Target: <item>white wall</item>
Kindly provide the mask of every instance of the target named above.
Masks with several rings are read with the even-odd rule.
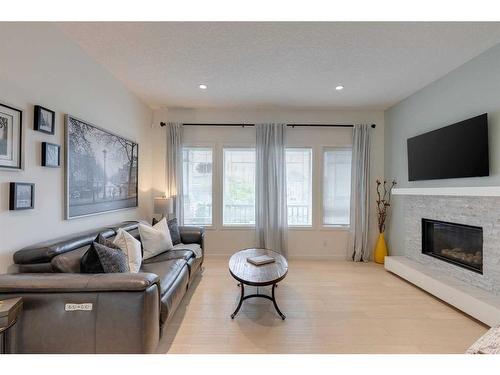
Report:
[[[355,123],[377,123],[376,129],[372,129],[373,140],[371,153],[372,167],[372,181],[383,174],[384,115],[382,111],[285,110],[219,109],[163,109],[154,112],[153,148],[155,153],[154,162],[153,187],[155,196],[163,195],[165,188],[165,130],[159,127],[159,121],[167,121],[201,123],[248,123],[265,122],[350,124]],[[290,229],[289,234],[289,252],[292,257],[310,256],[338,258],[344,259],[347,245],[348,231],[341,229],[323,229],[320,224],[319,208],[321,203],[319,191],[315,191],[313,199],[314,217],[313,229]],[[314,145],[315,166],[320,166],[320,146],[331,145],[345,146],[350,143],[351,130],[339,128],[296,128],[288,132],[287,144],[298,146]],[[231,141],[238,145],[255,143],[255,128],[218,128],[190,127],[185,130],[185,144],[209,144],[221,146]],[[254,230],[229,229],[219,227],[207,231],[207,255],[228,255],[238,249],[255,245],[255,235]],[[373,246],[377,235],[374,199],[372,199],[372,210],[370,224],[370,246]],[[214,205],[217,205],[220,195],[220,183],[214,183]],[[320,179],[321,170],[316,167],[313,173],[315,180]],[[214,221],[220,223],[220,218],[214,209]],[[316,188],[320,188],[320,183],[316,183]],[[374,192],[370,195],[374,198]]]
[[[2,53],[0,60],[0,102],[23,110],[24,150],[24,170],[19,172],[0,170],[0,273],[5,272],[12,261],[12,253],[16,250],[39,241],[136,218],[150,218],[152,213],[151,184],[151,110],[134,96],[102,67],[95,62],[53,25],[45,23],[0,23],[0,49]],[[71,114],[139,142],[139,208],[121,211],[68,221],[64,220],[64,167],[54,169],[41,167],[41,141],[63,144],[65,113]],[[32,182],[36,184],[35,210],[8,211],[9,186],[10,182]],[[56,135],[47,135],[33,130],[33,107],[36,103],[56,111]]]

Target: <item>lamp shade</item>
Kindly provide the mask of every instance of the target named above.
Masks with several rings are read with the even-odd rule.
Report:
[[[156,197],[158,198],[154,198],[154,210],[155,214],[160,214],[164,216],[173,213],[173,200],[172,198],[162,197]]]

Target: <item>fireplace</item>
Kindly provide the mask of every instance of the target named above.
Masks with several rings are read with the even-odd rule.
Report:
[[[427,219],[422,219],[422,253],[479,273],[483,274],[483,229],[479,227]]]

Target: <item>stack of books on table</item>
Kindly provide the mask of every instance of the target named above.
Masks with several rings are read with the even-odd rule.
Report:
[[[258,266],[275,262],[275,258],[272,257],[267,255],[262,255],[260,256],[251,257],[247,258],[247,260],[248,262],[257,266]]]

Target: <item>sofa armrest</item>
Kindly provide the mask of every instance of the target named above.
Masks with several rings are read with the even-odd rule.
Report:
[[[204,246],[204,242],[205,230],[203,227],[193,226],[180,226],[179,229],[182,243],[186,244],[195,243],[199,244],[203,250]]]
[[[46,353],[55,354],[72,353],[154,353],[157,347],[160,334],[160,288],[158,277],[153,273],[93,274],[49,274],[28,274],[0,275],[0,299],[22,297],[24,308],[18,323],[19,330],[16,334],[16,353]],[[73,305],[85,304],[85,310],[67,308],[68,304]]]
[[[159,283],[159,277],[152,273],[119,273],[97,274],[80,274],[58,273],[25,273],[21,274],[10,274],[0,275],[0,293],[20,293],[75,292],[130,291],[144,291],[153,285]]]

